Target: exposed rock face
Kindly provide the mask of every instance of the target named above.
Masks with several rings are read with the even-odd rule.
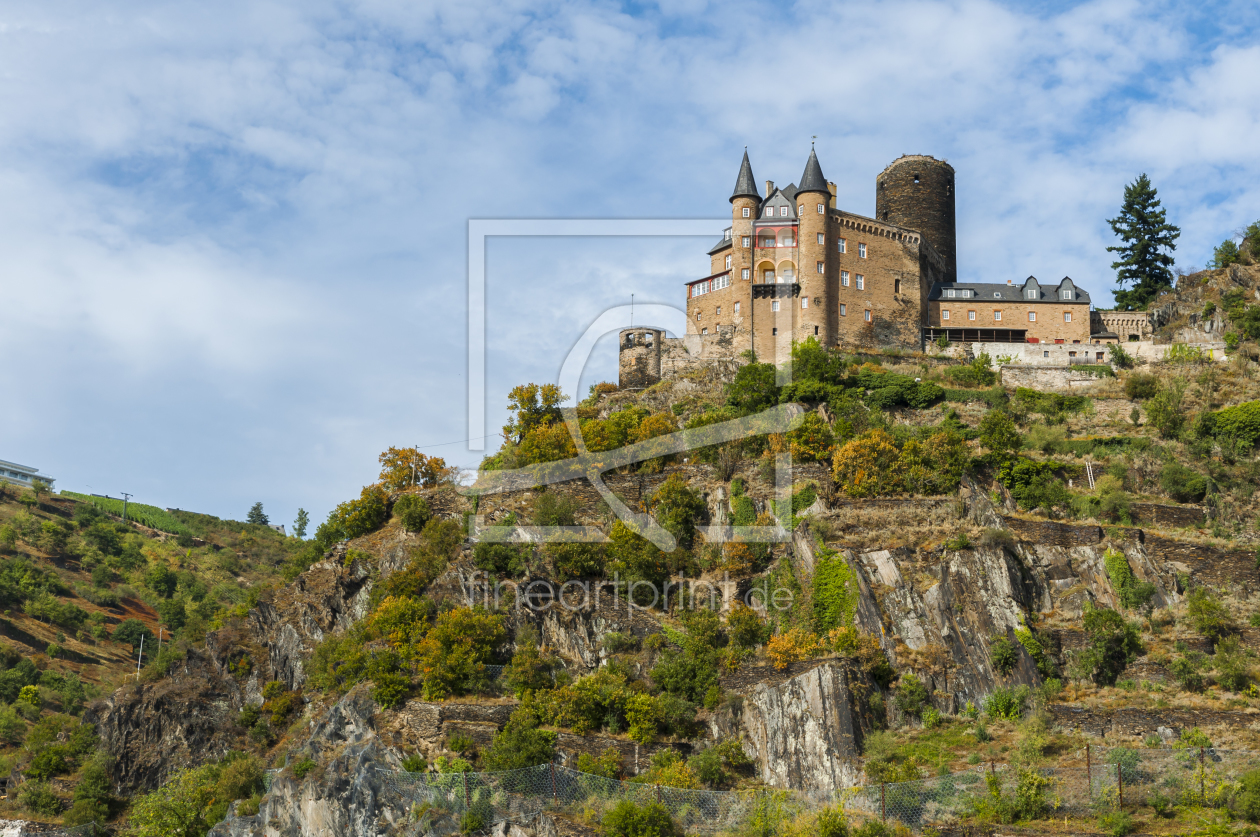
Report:
[[[714,734],[742,734],[746,751],[755,759],[761,780],[774,787],[795,788],[822,799],[830,797],[836,789],[860,783],[860,753],[863,733],[871,728],[870,720],[861,712],[860,697],[876,687],[844,664],[831,661],[777,682],[760,682],[746,689],[743,706],[738,718],[716,717],[711,724]]]
[[[266,648],[274,679],[283,681],[288,689],[299,689],[305,681],[304,663],[316,645],[329,633],[340,633],[366,615],[371,586],[367,569],[355,561],[348,569],[337,561],[327,560],[313,565],[290,584],[265,595],[248,614],[248,629],[254,640]]]
[[[243,747],[242,731],[232,722],[242,703],[243,691],[233,679],[223,676],[215,661],[200,651],[189,651],[185,660],[161,681],[123,686],[107,698],[95,702],[84,712],[84,722],[96,724],[103,748],[113,756],[112,777],[117,794],[158,787],[175,771],[222,757],[230,749]]]

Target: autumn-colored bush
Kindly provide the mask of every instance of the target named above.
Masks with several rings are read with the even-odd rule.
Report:
[[[771,637],[766,646],[766,652],[776,669],[786,669],[791,663],[814,657],[823,650],[824,646],[816,635],[799,627]]]
[[[802,461],[828,461],[834,451],[835,440],[829,424],[817,412],[810,412],[803,417],[800,425],[787,434],[789,449],[794,459]]]

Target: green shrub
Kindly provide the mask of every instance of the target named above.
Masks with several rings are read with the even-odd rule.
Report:
[[[1018,653],[1014,644],[1007,638],[1003,636],[996,636],[990,642],[990,656],[995,669],[1005,675],[1009,675],[1018,663]]]
[[[293,772],[296,779],[302,780],[317,767],[317,763],[311,758],[308,755],[297,762],[293,765]]]
[[[432,515],[429,505],[424,498],[414,494],[408,494],[401,497],[393,504],[393,515],[398,518],[404,529],[411,532],[421,532]]]
[[[47,816],[54,816],[61,812],[61,802],[46,781],[37,779],[24,782],[18,791],[17,798],[19,805],[26,810]]]
[[[1154,397],[1159,389],[1159,382],[1156,375],[1145,373],[1133,373],[1126,376],[1124,382],[1124,390],[1127,397],[1132,400],[1145,400]]]
[[[1243,774],[1239,782],[1239,790],[1231,802],[1231,810],[1239,817],[1253,823],[1260,823],[1260,768]]]
[[[897,686],[894,701],[897,708],[907,715],[918,717],[929,703],[930,695],[925,685],[912,673],[907,673],[902,675]]]
[[[1098,823],[1105,833],[1113,837],[1125,837],[1133,832],[1136,827],[1132,816],[1129,812],[1122,810],[1115,810],[1100,815]]]
[[[997,373],[991,368],[991,360],[989,354],[983,353],[966,365],[947,367],[944,374],[955,382],[964,387],[973,388],[989,387],[995,383]]]
[[[1195,503],[1203,499],[1207,489],[1207,482],[1204,476],[1177,462],[1171,460],[1162,467],[1160,474],[1160,481],[1161,489],[1175,501],[1183,503]]]
[[[514,711],[502,731],[495,735],[491,745],[484,753],[483,761],[487,770],[510,770],[548,763],[554,758],[557,734],[538,728],[537,720],[530,711],[522,707]]]
[[[1206,588],[1196,587],[1191,590],[1187,597],[1187,612],[1192,624],[1199,633],[1215,641],[1235,629],[1235,624],[1228,610],[1222,602]]]
[[[984,701],[984,710],[991,717],[997,719],[1017,720],[1022,717],[1030,690],[1026,685],[1018,686],[1000,686],[995,688]]]
[[[1260,401],[1251,401],[1223,409],[1215,413],[1215,432],[1217,436],[1231,436],[1251,445],[1255,445],[1260,438]]]
[[[676,825],[667,808],[657,802],[641,805],[629,800],[618,802],[603,818],[601,823],[605,837],[681,837],[684,831]]]

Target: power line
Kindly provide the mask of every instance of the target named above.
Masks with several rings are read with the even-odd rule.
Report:
[[[480,437],[475,437],[472,439],[458,440],[450,442],[433,444],[418,446],[412,446],[416,449],[438,447],[464,443],[475,440],[479,440],[500,435],[496,433]]]

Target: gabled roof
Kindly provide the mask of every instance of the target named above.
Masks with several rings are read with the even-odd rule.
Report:
[[[821,192],[829,195],[830,191],[826,180],[823,174],[814,149],[812,148],[808,159],[797,192]]]
[[[776,218],[785,218],[796,219],[796,197],[799,191],[794,183],[784,187],[778,187],[761,203],[758,209],[759,219],[764,221],[765,208],[785,206],[789,208],[788,216],[780,216],[776,214]]]
[[[732,239],[724,237],[715,244],[706,254],[712,255],[725,249],[729,249],[732,245]]]
[[[730,199],[732,203],[738,197],[744,197],[761,198],[760,194],[757,189],[750,163],[747,150],[745,149],[736,185]]]
[[[929,300],[946,299],[945,291],[950,289],[957,290],[969,290],[974,292],[968,299],[978,302],[989,300],[1020,302],[1090,304],[1091,300],[1088,293],[1074,284],[1067,276],[1050,292],[1036,278],[1031,276],[1020,285],[1009,284],[956,282],[950,283],[935,283],[929,293]],[[1059,291],[1068,289],[1073,290],[1073,298],[1069,300],[1060,299]],[[1037,298],[1026,298],[1025,291],[1031,288],[1037,290]]]

